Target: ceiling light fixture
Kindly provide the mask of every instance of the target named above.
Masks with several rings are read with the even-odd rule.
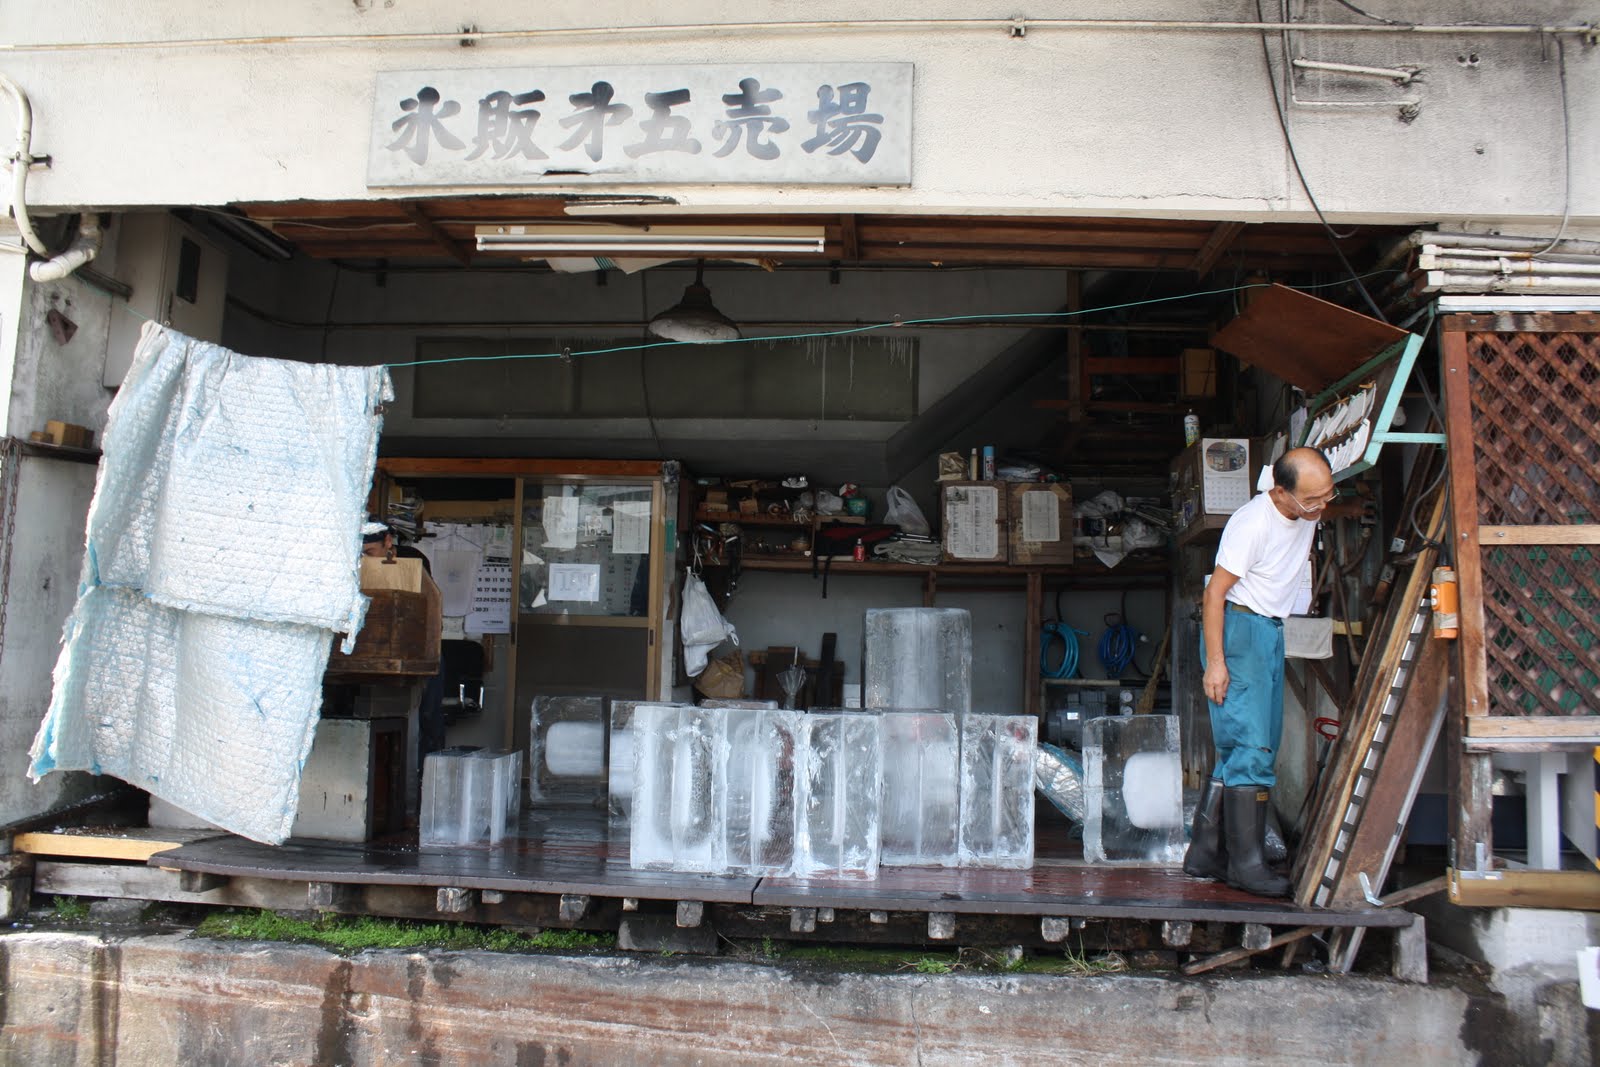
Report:
[[[776,226],[757,229],[745,226],[703,226],[661,225],[627,226],[603,224],[495,224],[475,227],[476,248],[478,252],[515,254],[524,256],[603,257],[627,256],[685,258],[712,256],[726,258],[760,255],[824,255],[826,231],[822,226]]]
[[[741,335],[737,325],[713,306],[709,289],[703,283],[704,261],[697,264],[696,281],[687,287],[681,300],[675,305],[652,318],[646,328],[649,335],[658,339],[698,344],[716,343],[739,339]]]

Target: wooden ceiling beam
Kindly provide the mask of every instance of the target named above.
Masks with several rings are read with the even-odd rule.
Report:
[[[1223,222],[1216,226],[1196,254],[1189,268],[1196,274],[1198,279],[1203,279],[1209,274],[1221,257],[1225,254],[1245,228],[1245,224],[1240,222]]]
[[[464,266],[470,266],[472,261],[471,249],[447,233],[418,205],[412,201],[405,201],[400,204],[402,210],[431,241]]]

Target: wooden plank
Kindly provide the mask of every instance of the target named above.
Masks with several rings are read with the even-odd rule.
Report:
[[[1479,545],[1491,544],[1508,545],[1555,545],[1600,544],[1600,524],[1579,525],[1546,525],[1482,526],[1476,531]]]
[[[15,835],[13,848],[18,852],[40,855],[140,862],[145,862],[153,855],[194,842],[228,835],[219,830],[182,830],[151,828],[117,828],[105,830],[84,829],[53,832],[28,832]]]
[[[861,250],[858,232],[857,216],[853,214],[844,214],[839,217],[839,227],[841,251],[842,258],[848,262],[854,262],[860,259]]]
[[[514,482],[513,496],[512,567],[511,582],[513,609],[510,629],[505,688],[501,703],[503,748],[508,751],[518,750],[515,742],[516,710],[521,705],[517,696],[518,642],[522,635],[519,623],[521,614],[521,586],[520,575],[523,558],[525,480],[518,477]],[[523,769],[524,777],[531,776],[535,771],[525,761]],[[490,669],[486,662],[485,673]]]
[[[1234,962],[1248,958],[1253,955],[1287,945],[1297,943],[1307,937],[1321,933],[1328,928],[1324,926],[1304,926],[1275,936],[1265,945],[1258,949],[1240,947],[1188,963],[1181,969],[1185,975],[1191,976],[1207,972]]]
[[[463,266],[471,266],[472,252],[461,242],[449,234],[415,201],[400,201],[399,206],[402,211],[433,243]]]
[[[1358,875],[1367,873],[1371,890],[1379,892],[1387,880],[1394,853],[1419,786],[1422,769],[1428,765],[1446,710],[1443,702],[1448,687],[1449,649],[1444,641],[1430,638],[1412,670],[1412,681],[1383,743],[1382,758],[1369,782],[1360,824],[1354,829],[1345,848],[1345,859],[1336,885],[1332,887],[1325,907],[1340,908],[1365,905],[1365,893]]]
[[[1558,312],[1514,313],[1493,313],[1457,314],[1446,316],[1440,320],[1441,328],[1448,331],[1465,332],[1523,333],[1600,333],[1600,313],[1586,312]]]
[[[1228,250],[1243,231],[1246,224],[1241,222],[1223,222],[1216,225],[1196,254],[1189,267],[1201,281],[1209,274],[1219,260]]]
[[[1448,325],[1441,334],[1450,497],[1452,501],[1451,530],[1459,592],[1460,637],[1458,641],[1464,713],[1469,717],[1489,715],[1490,709],[1487,680],[1484,596],[1479,539],[1476,535],[1478,502],[1467,338],[1465,333]],[[1451,316],[1445,323],[1456,323],[1463,317]]]
[[[1152,375],[1175,376],[1179,373],[1180,365],[1177,357],[1093,357],[1084,361],[1085,372],[1091,375]]]
[[[1449,801],[1448,824],[1448,853],[1451,866],[1471,870],[1487,870],[1491,862],[1492,840],[1493,775],[1490,755],[1468,751],[1464,741],[1466,718],[1461,712],[1462,694],[1461,666],[1459,656],[1453,658],[1450,667],[1445,759],[1447,796]]]
[[[1040,658],[1043,600],[1043,575],[1036,571],[1028,573],[1024,607],[1023,650],[1022,676],[1025,705],[1025,714],[1036,717],[1041,716]],[[1042,721],[1039,728],[1042,734],[1043,728]]]
[[[1470,739],[1521,739],[1556,740],[1588,745],[1600,744],[1600,714],[1564,717],[1544,716],[1485,716],[1470,718],[1466,724],[1466,736]]]
[[[379,457],[376,468],[390,477],[450,476],[473,477],[504,476],[561,477],[569,480],[602,479],[629,480],[661,477],[662,465],[661,460],[597,460],[448,457]]]
[[[1275,283],[1264,290],[1254,290],[1248,307],[1212,338],[1212,345],[1229,352],[1248,363],[1259,366],[1308,393],[1317,393],[1345,377],[1390,347],[1407,339],[1407,332],[1360,313]]]
[[[1498,870],[1481,874],[1453,869],[1449,873],[1449,900],[1455,904],[1473,907],[1527,907],[1590,911],[1600,910],[1600,871]]]

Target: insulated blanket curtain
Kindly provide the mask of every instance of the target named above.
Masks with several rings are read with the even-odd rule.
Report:
[[[53,770],[83,770],[116,776],[234,833],[270,844],[286,839],[296,813],[300,771],[311,745],[320,706],[321,682],[334,632],[353,636],[361,627],[367,604],[359,589],[360,541],[381,424],[380,404],[393,396],[385,368],[330,366],[244,356],[151,323],[146,326],[133,365],[110,410],[90,515],[78,602],[66,624],[50,705],[31,750],[33,780]]]

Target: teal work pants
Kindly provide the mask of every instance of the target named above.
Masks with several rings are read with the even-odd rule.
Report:
[[[1224,650],[1230,680],[1224,703],[1208,702],[1217,761],[1213,774],[1227,786],[1251,785],[1270,789],[1275,783],[1275,761],[1283,730],[1284,644],[1281,620],[1225,608],[1224,627]],[[1207,655],[1201,635],[1201,664],[1204,669]]]

